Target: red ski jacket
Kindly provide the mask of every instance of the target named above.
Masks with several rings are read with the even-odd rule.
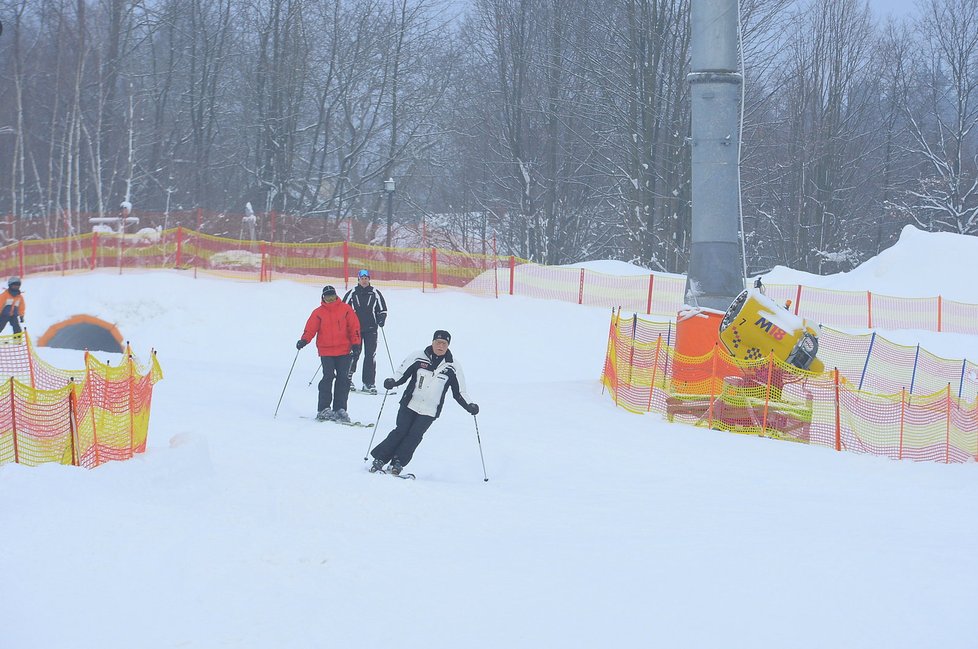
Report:
[[[352,345],[360,345],[361,339],[359,321],[353,309],[347,304],[338,299],[330,303],[324,302],[311,313],[301,337],[305,342],[311,342],[313,336],[317,338],[316,344],[319,356],[342,356],[350,353]]]

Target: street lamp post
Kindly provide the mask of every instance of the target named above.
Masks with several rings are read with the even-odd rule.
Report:
[[[393,197],[395,190],[395,182],[392,177],[384,181],[384,189],[387,195],[387,226],[386,247],[390,248],[392,243],[393,213]]]

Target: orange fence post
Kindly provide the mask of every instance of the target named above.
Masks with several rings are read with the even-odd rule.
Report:
[[[344,284],[345,288],[348,288],[349,270],[349,240],[343,242],[343,264]]]
[[[69,424],[71,439],[71,448],[72,466],[79,466],[77,443],[77,409],[75,389],[76,385],[73,377],[69,377],[69,387],[70,389],[68,397],[69,413]]]
[[[510,285],[509,294],[514,296],[515,276],[515,256],[511,255],[510,258]]]
[[[898,459],[902,461],[902,456],[904,436],[905,422],[906,398],[906,389],[905,387],[901,389],[901,400],[900,425],[898,455]]]
[[[653,369],[650,386],[648,403],[647,407],[647,411],[651,411],[651,403],[653,398],[658,362],[662,341],[662,333],[658,334],[655,356],[654,355]]]
[[[629,366],[629,373],[628,384],[632,386],[633,378],[634,357],[635,349],[635,344],[637,325],[637,314],[633,314],[633,320],[630,345]]]
[[[718,343],[715,343],[713,351],[711,375],[710,380],[710,395],[708,421],[708,426],[712,429],[713,425],[714,407],[716,374],[716,370],[718,351]]]
[[[937,324],[937,331],[940,332],[942,331],[942,296],[938,294]]]
[[[97,261],[97,253],[99,234],[97,231],[92,233],[91,259],[90,257],[90,270],[94,271],[96,267]]]
[[[24,244],[23,240],[18,242],[18,275],[23,278],[25,276],[24,265]]]
[[[200,237],[202,230],[202,210],[199,206],[196,210],[196,217],[197,221],[196,226],[196,231],[194,263],[194,278],[197,279],[197,274],[198,260],[200,256],[200,250],[201,244]]]
[[[606,350],[606,357],[603,370],[603,378],[606,380],[610,378],[608,373],[611,359],[611,347],[614,335],[614,328],[615,322],[614,311],[614,307],[611,308],[611,319],[608,334],[608,342]],[[606,381],[602,381],[602,395],[604,392]]]
[[[578,302],[579,305],[583,303],[584,286],[585,278],[585,270],[583,267],[580,271],[579,289]]]
[[[129,435],[130,439],[129,458],[134,454],[134,399],[133,393],[134,383],[134,363],[131,351],[127,342],[128,370],[128,400],[129,422]]]
[[[872,308],[872,293],[869,291],[867,291],[867,297],[868,319],[868,328],[872,329],[873,325]]]
[[[24,343],[27,347],[28,365],[30,384],[32,389],[36,388],[35,357],[32,345],[32,341],[28,333],[25,330],[24,335]]]
[[[768,417],[771,386],[773,379],[773,353],[769,355],[769,356],[765,403],[763,412],[762,425],[762,435],[766,435],[766,428]]]
[[[794,314],[797,315],[799,314],[799,308],[801,300],[802,286],[799,284],[797,287],[796,297],[794,307]]]
[[[176,256],[175,261],[175,268],[179,269],[182,263],[182,255],[183,233],[183,227],[178,225],[177,230]]]
[[[945,455],[945,464],[949,463],[949,453],[950,443],[949,439],[950,435],[951,419],[951,388],[950,383],[947,384],[946,401],[946,432]]]
[[[612,364],[614,375],[614,395],[616,408],[619,404],[619,400],[620,384],[618,367],[616,362]],[[615,357],[617,360],[617,351],[619,331],[617,319],[613,319],[612,333],[615,352]]]
[[[431,251],[432,282],[432,288],[437,290],[438,286],[437,259],[437,249],[432,246]]]
[[[835,409],[835,451],[841,451],[841,427],[840,404],[840,394],[839,373],[838,368],[834,368],[834,375]]]
[[[499,261],[497,253],[497,245],[496,236],[494,233],[492,240],[493,259],[494,259],[493,265],[494,267],[494,280],[495,296],[498,300],[499,291],[498,290],[498,271]]]
[[[12,434],[14,453],[14,462],[19,464],[19,452],[17,424],[14,393],[14,378],[10,376],[9,383],[9,389],[11,402],[10,406],[11,410],[11,420]]]
[[[654,274],[649,274],[649,282],[647,302],[647,314],[651,314],[651,310],[653,295],[654,281],[655,277]]]
[[[98,418],[96,415],[94,402],[90,402],[90,407],[92,411],[92,430],[93,446],[95,457],[95,462],[93,466],[99,466],[100,460],[98,437]],[[90,368],[91,366],[90,352],[84,351],[84,357],[86,376],[86,383],[90,390],[92,389],[91,372]],[[104,399],[104,385],[102,389]]]

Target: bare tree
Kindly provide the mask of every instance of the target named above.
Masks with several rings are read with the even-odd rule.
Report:
[[[929,0],[919,27],[926,40],[917,63],[916,76],[927,91],[923,96],[911,98],[907,105],[912,141],[911,150],[922,166],[917,186],[908,191],[900,203],[901,211],[924,229],[978,234],[978,97],[978,0]]]
[[[851,237],[863,235],[863,218],[872,198],[865,186],[870,153],[874,151],[871,106],[873,82],[878,75],[871,66],[872,27],[867,7],[843,0],[818,0],[798,15],[780,68],[770,82],[779,90],[770,97],[772,123],[764,135],[772,144],[765,162],[754,172],[767,176],[762,199],[755,199],[767,215],[761,237],[772,238],[778,262],[815,272],[847,265],[859,256]]]

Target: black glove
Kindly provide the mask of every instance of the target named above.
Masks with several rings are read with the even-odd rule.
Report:
[[[396,387],[396,381],[392,378],[388,378],[383,381],[383,386],[386,390],[390,390]]]
[[[474,403],[469,403],[466,409],[470,414],[474,416],[478,414],[480,410],[478,404]]]
[[[351,345],[351,350],[349,355],[353,357],[358,356],[360,352],[361,345],[359,345],[353,344],[355,345]]]
[[[384,328],[387,316],[387,315],[386,313],[384,314],[380,314],[377,318],[377,323],[379,327]]]
[[[301,340],[298,340],[296,344],[296,348],[297,350],[301,350],[302,348],[308,344],[308,342],[304,340],[300,339]]]
[[[19,321],[20,323],[24,323],[24,316],[20,315],[22,316],[19,316]]]

